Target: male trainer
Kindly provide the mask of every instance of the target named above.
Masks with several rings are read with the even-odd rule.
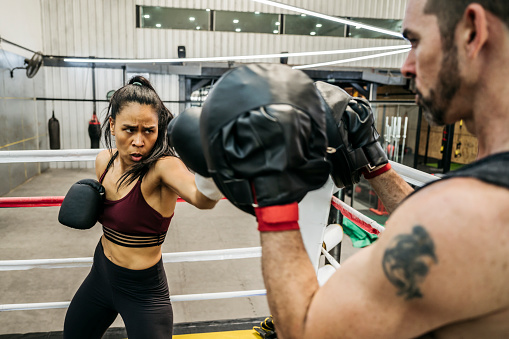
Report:
[[[256,215],[261,236],[263,273],[270,308],[279,338],[509,338],[509,132],[509,2],[505,0],[408,0],[403,27],[403,35],[413,46],[401,70],[404,75],[415,79],[417,91],[416,101],[424,110],[429,121],[436,124],[450,124],[463,119],[470,132],[477,136],[479,144],[478,160],[415,192],[395,172],[377,152],[375,140],[377,134],[362,104],[348,101],[337,115],[340,104],[318,83],[314,92],[300,75],[282,75],[273,69],[257,72],[256,67],[231,72],[218,82],[205,103],[200,119],[203,150],[209,173],[225,196],[239,208]],[[324,159],[339,152],[346,155],[351,177],[361,174],[367,178],[391,214],[383,234],[376,243],[350,257],[323,287],[318,286],[316,275],[305,250],[299,229],[297,203],[305,191],[314,189],[324,181]],[[318,93],[326,103],[325,109],[335,120],[341,135],[348,134],[343,146],[331,147],[329,133],[325,139],[326,152],[322,150],[327,123],[313,93]],[[332,175],[345,170],[333,162]],[[232,80],[238,72],[244,72],[237,82]],[[359,160],[359,148],[363,149],[364,156]]]

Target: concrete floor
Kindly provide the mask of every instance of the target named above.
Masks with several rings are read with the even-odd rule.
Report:
[[[0,260],[91,257],[102,232],[100,225],[84,231],[67,228],[58,223],[57,218],[59,207],[39,207],[35,208],[0,208]],[[201,211],[186,203],[178,203],[163,249],[163,253],[249,247],[260,246],[255,218],[240,211],[224,199],[213,210]],[[164,264],[172,295],[264,289],[259,258],[208,262]],[[89,271],[89,268],[65,268],[61,269],[34,269],[23,271],[0,271],[0,304],[35,303],[69,301]],[[270,314],[265,297],[253,297],[206,301],[173,302],[175,323],[230,319],[264,317]],[[66,309],[49,309],[45,310],[12,311],[0,312],[0,334],[61,331]],[[34,196],[63,196],[71,185],[79,179],[96,177],[93,170],[79,170],[49,169],[5,195],[13,197]],[[345,237],[341,249],[341,262],[357,250],[352,247],[349,238]],[[124,327],[119,316],[111,327]]]

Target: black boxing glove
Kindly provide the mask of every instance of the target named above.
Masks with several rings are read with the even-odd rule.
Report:
[[[386,170],[390,168],[387,157],[378,140],[379,136],[374,125],[373,114],[368,102],[360,98],[354,98],[339,87],[323,82],[316,82],[315,85],[324,101],[326,116],[326,127],[328,142],[328,159],[332,164],[332,171],[331,176],[336,186],[340,188],[347,187],[359,182],[362,173],[368,178],[370,174],[380,174],[379,169]]]
[[[190,107],[182,112],[170,121],[167,128],[168,136],[170,145],[174,148],[181,159],[190,169],[204,177],[210,177],[201,144],[200,129],[200,123],[201,107]]]
[[[195,183],[199,191],[210,200],[220,200],[223,196],[211,178],[207,168],[207,164],[204,157],[201,143],[199,119],[201,114],[201,107],[190,107],[182,112],[170,121],[167,128],[168,136],[170,145],[175,149],[178,155],[184,163],[188,167],[195,172]]]
[[[72,185],[65,197],[60,208],[58,219],[61,224],[77,229],[89,229],[95,225],[98,219],[100,213],[103,207],[103,203],[105,194],[105,189],[97,180],[91,179],[83,179]]]
[[[349,103],[344,115],[344,120],[352,146],[356,149],[362,149],[366,158],[368,163],[361,171],[365,176],[376,171],[389,163],[387,156],[378,140],[380,136],[375,126],[373,112],[368,101],[361,98],[352,98]]]

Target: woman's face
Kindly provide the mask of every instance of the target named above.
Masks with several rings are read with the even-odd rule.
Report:
[[[155,145],[158,135],[158,116],[154,107],[150,105],[144,105],[133,102],[123,107],[117,114],[114,121],[110,116],[110,126],[111,134],[115,137],[115,141],[121,161],[128,165],[138,162],[147,156]]]

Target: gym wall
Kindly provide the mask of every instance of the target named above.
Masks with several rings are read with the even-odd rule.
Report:
[[[0,36],[5,39],[16,43],[17,44],[35,51],[43,51],[41,4],[40,0],[26,0],[20,1],[4,0],[0,0]],[[0,49],[6,50],[20,55],[30,59],[33,53],[17,47],[13,45],[0,43]]]
[[[349,38],[226,32],[214,32],[199,30],[177,30],[142,28],[136,28],[136,5],[157,6],[239,11],[260,11],[264,13],[296,13],[246,0],[206,0],[198,1],[112,0],[106,1],[92,0],[61,1],[57,0],[41,0],[44,46],[44,54],[49,55],[116,58],[177,58],[177,46],[181,45],[186,46],[186,57],[204,57],[277,53],[285,51],[298,52],[406,44],[402,39],[357,39]],[[353,16],[371,18],[381,18],[402,19],[404,10],[405,0],[362,0],[356,1],[346,0],[298,1],[292,0],[285,3],[332,15],[346,17]],[[403,54],[352,63],[347,67],[388,68],[399,68],[404,59]],[[290,63],[301,64],[338,60],[338,55],[322,56],[291,58]],[[344,54],[341,58],[347,58],[359,55]],[[266,60],[271,63],[280,60]],[[246,60],[252,62],[261,60]]]
[[[29,0],[29,6],[14,1],[0,0],[2,10],[1,19],[8,15],[12,18],[0,24],[0,36],[11,39],[16,42],[38,50],[38,42],[44,55],[119,58],[177,58],[177,46],[186,46],[186,57],[209,57],[216,56],[279,53],[283,51],[298,52],[406,44],[403,40],[391,39],[363,39],[246,33],[136,28],[136,5],[240,11],[259,11],[265,13],[296,14],[292,12],[246,0],[75,0],[71,1],[51,0]],[[39,118],[38,126],[47,134],[47,122],[53,111],[60,123],[61,148],[90,148],[87,126],[93,112],[93,102],[75,101],[37,101],[36,106],[46,115]],[[403,17],[406,0],[285,0],[287,4],[335,16],[392,19],[399,19]],[[43,66],[33,80],[39,84],[37,97],[49,98],[92,99],[92,68],[71,68]],[[148,74],[149,78],[164,101],[178,101],[182,96],[178,89],[182,82],[176,74]],[[95,69],[96,99],[105,101],[107,92],[122,87],[122,71],[111,69]],[[347,64],[348,68],[374,68],[397,69],[403,63],[405,54]],[[336,56],[290,58],[289,64],[322,62],[340,59]],[[93,162],[52,163],[50,167],[69,168],[93,168]],[[97,102],[97,114],[102,122],[107,106],[107,101]],[[167,103],[168,108],[176,115],[181,109],[178,103]],[[345,54],[339,58],[350,58],[360,54]],[[31,27],[28,33],[21,28],[27,25]],[[247,60],[244,62],[258,62],[261,60]],[[267,62],[279,62],[279,60],[263,60]],[[46,139],[43,147],[48,148]],[[13,12],[20,12],[14,18]],[[23,9],[29,13],[25,16]]]
[[[47,122],[45,106],[43,102],[33,100],[34,97],[45,95],[44,86],[44,76],[42,72],[31,79],[27,78],[24,70],[15,70],[13,79],[10,75],[10,69],[16,65],[23,65],[25,57],[0,49],[0,152],[5,151],[48,149]],[[48,163],[16,163],[14,164],[0,164],[0,195],[3,195],[33,176],[48,168]]]

